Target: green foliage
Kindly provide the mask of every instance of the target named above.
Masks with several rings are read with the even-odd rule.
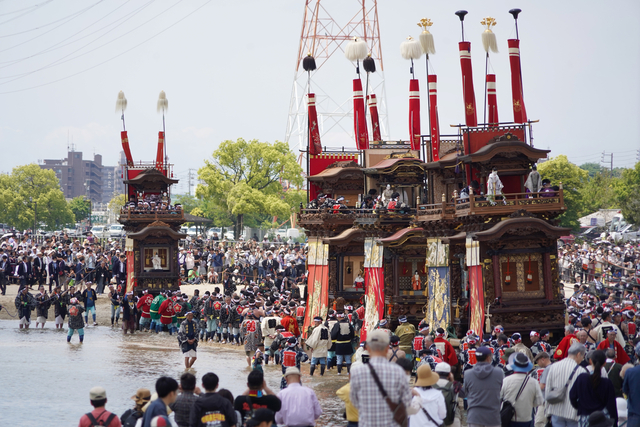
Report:
[[[603,169],[599,163],[593,162],[589,162],[581,165],[579,167],[584,170],[588,172],[590,178],[592,178],[598,173],[602,172],[604,170]]]
[[[91,204],[90,200],[86,199],[82,196],[78,196],[69,201],[69,207],[73,213],[75,217],[75,221],[79,222],[89,217],[91,210]]]
[[[578,219],[582,210],[583,204],[582,190],[588,179],[588,172],[569,162],[567,156],[560,155],[538,165],[538,170],[542,178],[551,180],[551,186],[562,184],[564,191],[564,199],[567,210],[560,218],[562,226],[569,227],[575,230],[579,230],[579,224]]]
[[[636,163],[635,168],[626,169],[623,171],[622,176],[615,187],[615,193],[623,215],[628,222],[635,224],[640,224],[640,163]]]
[[[57,229],[74,222],[74,214],[65,199],[54,172],[50,170],[44,170],[35,164],[15,167],[10,174],[0,176],[0,222],[6,223],[19,229],[28,229],[33,227],[36,211],[38,223],[44,223],[46,228],[50,230]]]
[[[203,207],[207,217],[224,221],[214,222],[219,226],[224,226],[225,218],[235,223],[237,236],[242,225],[255,225],[263,223],[266,217],[287,217],[297,208],[299,195],[295,189],[291,195],[284,191],[282,183],[287,180],[292,186],[300,187],[303,183],[302,169],[286,143],[279,142],[271,143],[254,140],[246,141],[240,138],[236,141],[229,140],[222,142],[210,160],[205,160],[205,166],[198,170],[198,178],[205,182],[197,187],[196,196],[204,201]]]
[[[121,208],[125,205],[126,201],[126,195],[124,194],[118,194],[111,199],[108,204],[108,209],[112,211],[119,212]]]
[[[602,209],[610,209],[618,207],[618,201],[615,190],[619,185],[620,179],[612,176],[610,171],[605,169],[595,173],[594,175],[590,177],[581,190],[582,203],[581,216],[587,215]]]
[[[185,213],[193,214],[193,215],[200,216],[193,213],[193,210],[197,208],[201,208],[202,201],[197,199],[195,196],[186,194],[182,195],[173,196],[172,201],[174,205],[178,203],[182,205],[182,208]]]

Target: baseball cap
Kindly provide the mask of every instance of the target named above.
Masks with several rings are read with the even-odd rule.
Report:
[[[106,394],[106,390],[103,387],[97,386],[90,389],[90,400],[102,400],[107,398]]]
[[[275,421],[274,417],[274,413],[272,410],[265,408],[262,408],[255,410],[252,419],[258,421],[258,423],[263,422],[273,422]]]
[[[284,377],[286,378],[287,376],[292,375],[296,375],[301,376],[300,371],[298,368],[294,367],[290,367],[286,369]]]
[[[367,335],[367,339],[366,340],[367,344],[376,343],[380,343],[384,345],[389,345],[390,339],[389,341],[389,336],[386,332],[379,330],[375,330],[373,331]]]
[[[539,359],[544,358],[550,359],[550,355],[546,352],[540,352],[535,356],[534,361],[535,362],[537,362]]]
[[[439,362],[441,363],[437,363],[435,367],[435,372],[438,373],[443,373],[447,374],[451,372],[451,367],[448,363],[444,362]]]
[[[483,359],[492,354],[490,349],[487,347],[483,346],[476,349],[476,356],[480,356]]]

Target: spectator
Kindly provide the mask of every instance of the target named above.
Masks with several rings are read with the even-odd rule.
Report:
[[[606,360],[605,352],[601,350],[594,350],[589,355],[589,365],[591,373],[587,372],[581,373],[577,378],[569,393],[571,405],[576,409],[580,427],[587,427],[590,413],[601,410],[611,419],[617,424],[617,410],[615,394],[613,385],[609,379],[602,376],[602,368]]]
[[[605,353],[606,357],[606,361],[604,365],[604,368],[607,374],[607,376],[612,383],[615,391],[616,398],[623,397],[622,392],[622,387],[623,381],[621,375],[620,375],[623,365],[615,362],[615,350],[611,349],[607,349]]]
[[[640,426],[640,365],[626,370],[624,374],[623,391],[626,395],[628,399],[627,404],[628,416],[627,427],[636,427]],[[640,358],[640,342],[635,347],[635,353],[637,358]]]
[[[455,387],[453,374],[451,372],[451,366],[445,362],[439,362],[435,368],[435,372],[439,375],[439,379],[433,387],[442,392],[446,407],[446,416],[443,422],[445,426],[460,427],[461,424],[459,414],[457,410],[458,403],[457,402],[458,394]]]
[[[194,394],[196,387],[196,378],[193,374],[186,372],[180,377],[180,387],[181,393],[176,398],[175,402],[169,405],[171,409],[175,412],[175,422],[180,427],[189,427],[189,420],[191,409],[198,396]]]
[[[219,380],[217,375],[211,372],[204,375],[202,379],[202,385],[205,392],[194,403],[190,415],[190,427],[202,427],[210,425],[215,421],[218,421],[218,426],[223,427],[233,427],[237,425],[236,414],[230,401],[215,392],[218,387]]]
[[[586,348],[581,343],[574,343],[570,347],[565,358],[561,361],[551,365],[548,369],[545,387],[545,397],[548,403],[546,413],[551,416],[551,420],[553,427],[578,427],[578,414],[576,409],[571,405],[569,393],[577,379],[580,374],[587,372],[580,364],[585,359]],[[550,392],[565,388],[565,393],[562,400],[556,403],[549,402]]]
[[[167,407],[176,400],[178,388],[179,388],[177,381],[170,377],[162,376],[156,382],[155,387],[156,393],[158,397],[148,405],[143,418],[142,427],[151,427],[152,420],[157,416],[168,416]]]
[[[322,411],[315,393],[312,389],[302,386],[300,381],[301,377],[299,369],[294,367],[286,369],[284,376],[287,383],[287,387],[279,392],[278,396],[281,401],[281,408],[275,417],[277,425],[296,426],[314,426],[316,421],[322,413]]]
[[[417,379],[415,383],[415,389],[419,393],[421,406],[419,411],[415,414],[410,416],[409,423],[413,425],[431,427],[438,427],[442,425],[447,413],[447,409],[444,398],[443,393],[437,389],[432,387],[440,378],[438,374],[432,371],[428,364],[424,364],[419,367],[417,371]]]
[[[91,427],[95,425],[101,425],[107,427],[121,427],[122,425],[120,419],[113,413],[106,410],[105,407],[107,400],[106,390],[102,387],[93,387],[90,391],[90,402],[94,409],[81,417],[79,422],[78,427]]]
[[[136,393],[131,399],[135,401],[135,405],[134,408],[126,410],[120,418],[123,427],[135,427],[138,419],[142,418],[144,414],[142,407],[150,401],[151,395],[150,390],[143,388],[139,388]]]
[[[523,353],[516,352],[513,357],[512,368],[514,373],[504,379],[500,395],[502,400],[511,402],[514,408],[515,412],[514,416],[509,424],[509,427],[531,427],[533,409],[543,404],[544,400],[538,382],[530,378],[528,374],[534,366],[527,356]]]
[[[464,391],[467,397],[468,410],[467,421],[470,427],[481,426],[496,426],[500,425],[500,397],[504,376],[503,370],[499,367],[492,366],[492,354],[489,348],[485,347],[481,347],[476,350],[476,355],[477,363],[473,368],[465,372]]]
[[[349,397],[351,385],[351,383],[349,382],[343,386],[336,391],[336,395],[344,402],[345,406],[345,415],[347,422],[347,427],[358,427],[358,423],[359,417],[358,411],[353,405]],[[352,364],[352,368],[353,367],[357,366],[363,362],[356,361]]]
[[[411,392],[409,388],[407,378],[402,368],[396,364],[388,362],[386,357],[389,344],[389,335],[381,330],[374,330],[367,335],[366,346],[370,356],[369,363],[356,366],[351,373],[351,383],[350,398],[352,403],[359,413],[359,427],[383,427],[395,425],[393,418],[393,414],[388,405],[384,403],[383,394],[373,378],[374,373],[378,378],[385,392],[393,403],[409,405],[411,401]]]
[[[275,420],[274,416],[274,412],[266,408],[262,408],[255,411],[253,418],[246,423],[246,427],[270,427]]]
[[[242,418],[238,424],[242,421],[244,422],[252,418],[251,414],[255,415],[255,411],[262,408],[267,408],[276,414],[281,408],[281,401],[273,391],[269,388],[264,380],[263,372],[256,370],[252,370],[249,374],[247,380],[248,389],[240,395],[236,397],[234,404],[235,410],[239,412]]]

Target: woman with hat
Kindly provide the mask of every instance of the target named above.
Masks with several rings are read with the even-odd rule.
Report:
[[[135,401],[135,407],[124,412],[120,418],[123,427],[134,427],[139,419],[143,417],[144,413],[142,407],[150,401],[151,395],[150,390],[145,388],[141,388],[137,390],[136,394],[130,398]]]
[[[432,387],[439,379],[439,375],[431,370],[431,367],[427,364],[423,364],[417,370],[417,378],[414,389],[419,394],[420,409],[417,413],[409,417],[410,426],[420,426],[437,427],[441,425],[446,416],[446,407],[444,397],[442,392]]]
[[[544,399],[538,382],[531,378],[528,374],[533,368],[533,364],[525,353],[515,351],[510,359],[510,364],[513,374],[504,378],[500,395],[501,400],[507,401],[511,402],[515,411],[514,415],[508,427],[530,427],[532,420],[533,408],[536,408],[544,403]]]

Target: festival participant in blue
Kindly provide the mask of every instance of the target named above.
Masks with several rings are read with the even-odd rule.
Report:
[[[128,329],[133,335],[136,328],[137,313],[138,313],[137,307],[137,303],[134,296],[133,291],[131,291],[124,296],[122,303],[123,322],[122,329],[123,327],[123,332],[126,336]]]
[[[89,281],[85,283],[87,288],[82,293],[83,302],[84,302],[85,315],[84,317],[86,325],[88,326],[88,313],[91,312],[93,319],[93,325],[97,327],[96,316],[96,307],[97,295],[95,291],[91,287],[93,283]]]
[[[284,375],[287,369],[287,368],[296,367],[299,371],[301,363],[308,361],[308,355],[304,352],[298,348],[298,340],[294,337],[290,337],[287,341],[286,347],[282,350],[281,354],[282,366],[282,370],[283,376],[281,382],[281,389],[285,388],[287,384]]]
[[[18,311],[19,325],[20,329],[24,328],[28,329],[30,325],[30,321],[31,311],[36,307],[36,302],[33,296],[28,292],[28,286],[23,286],[20,291],[16,297],[15,302],[15,306]]]
[[[178,335],[178,340],[185,359],[185,366],[187,369],[191,368],[197,359],[197,355],[196,351],[198,343],[198,329],[197,324],[193,319],[193,312],[190,311],[186,313],[186,319],[181,323]]]

